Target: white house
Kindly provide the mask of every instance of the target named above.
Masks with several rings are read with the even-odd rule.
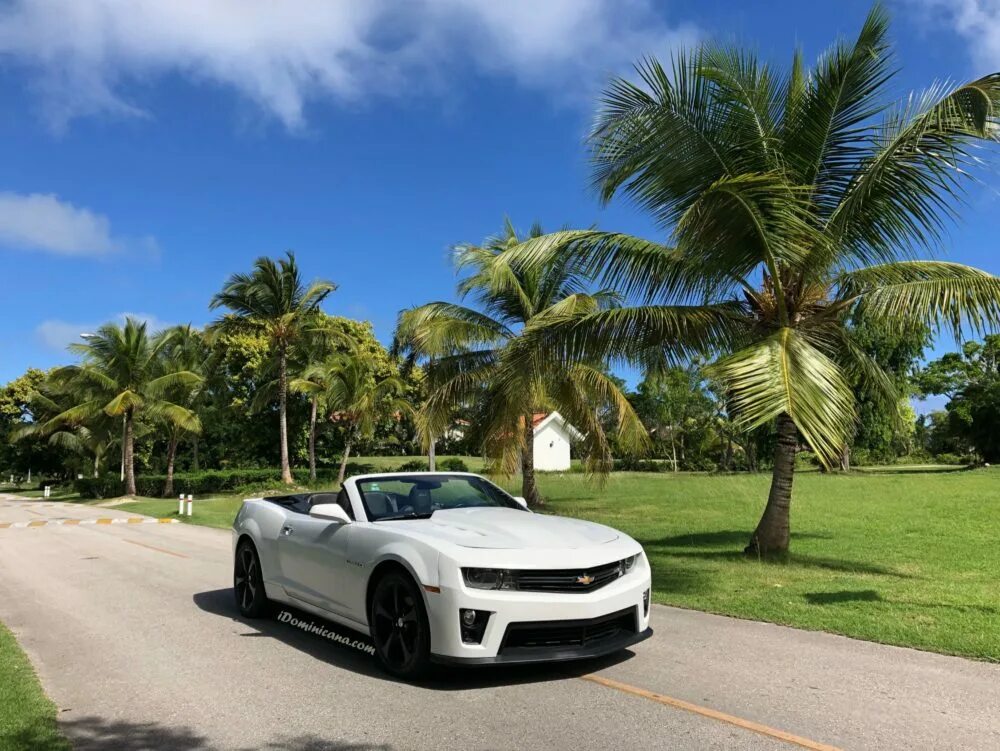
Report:
[[[534,438],[533,445],[534,466],[537,471],[561,471],[568,470],[571,464],[570,453],[571,441],[579,440],[584,436],[557,412],[546,413],[536,413],[533,417]]]

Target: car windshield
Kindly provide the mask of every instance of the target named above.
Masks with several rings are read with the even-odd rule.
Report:
[[[395,519],[428,518],[436,510],[478,507],[502,507],[524,510],[513,498],[499,488],[480,477],[427,474],[423,475],[373,477],[356,481],[369,521],[385,521]]]

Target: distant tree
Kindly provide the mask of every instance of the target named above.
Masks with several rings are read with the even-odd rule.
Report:
[[[716,407],[699,366],[693,364],[666,368],[643,379],[631,399],[636,411],[650,431],[654,442],[662,456],[664,447],[675,471],[686,469],[703,469],[706,462],[713,462],[708,450],[716,437]]]
[[[925,323],[917,322],[904,326],[886,326],[876,319],[859,319],[851,322],[852,335],[858,347],[892,379],[899,396],[895,401],[885,399],[879,391],[873,390],[860,373],[853,373],[850,380],[856,395],[858,418],[853,438],[846,444],[840,458],[841,470],[850,469],[850,450],[863,449],[869,457],[877,461],[889,462],[910,450],[915,417],[909,402],[915,388],[910,384],[919,369],[918,364],[931,340],[931,330]]]
[[[173,337],[170,333],[154,337],[148,336],[146,323],[128,316],[123,326],[108,323],[102,326],[83,343],[69,345],[69,349],[81,357],[81,363],[54,369],[47,380],[53,389],[72,398],[74,405],[49,419],[45,429],[53,430],[64,425],[86,424],[88,420],[104,415],[121,419],[123,427],[122,451],[126,495],[136,495],[134,454],[137,419],[141,416],[193,431],[199,430],[198,416],[185,406],[170,401],[165,396],[180,387],[197,383],[201,378],[191,371],[179,370],[164,374],[161,368],[161,353],[172,343]]]
[[[432,361],[426,368],[428,396],[421,413],[427,435],[441,436],[452,424],[457,410],[475,404],[483,408],[479,413],[485,451],[497,468],[511,472],[520,464],[523,497],[533,506],[541,504],[533,463],[533,414],[556,409],[585,435],[581,452],[589,470],[603,474],[611,469],[612,455],[600,416],[600,408],[609,407],[617,417],[615,427],[620,441],[632,450],[645,445],[646,431],[619,386],[606,374],[604,361],[594,359],[564,367],[556,359],[540,357],[540,352],[518,346],[521,328],[552,318],[563,319],[610,308],[617,298],[606,291],[589,292],[579,266],[566,257],[530,270],[510,268],[503,258],[525,240],[542,234],[537,224],[525,238],[519,235],[508,219],[501,233],[486,240],[481,246],[461,245],[455,248],[455,267],[471,272],[458,283],[460,297],[475,299],[477,308],[446,302],[433,302],[401,313],[396,339]],[[500,383],[503,372],[517,379],[517,385]]]
[[[942,394],[950,397],[946,407],[946,419],[936,418],[930,437],[936,450],[946,449],[950,452],[971,447],[986,461],[993,463],[1000,461],[1000,335],[987,335],[982,342],[966,342],[960,352],[948,353],[929,363],[915,378],[916,383],[923,394]]]
[[[331,281],[319,280],[306,285],[301,276],[293,253],[289,251],[284,259],[257,258],[251,273],[240,273],[232,275],[219,293],[214,296],[210,304],[211,309],[226,308],[229,312],[212,325],[214,330],[227,333],[263,333],[273,349],[277,362],[280,455],[282,479],[287,485],[293,482],[289,458],[287,408],[289,375],[288,362],[291,346],[302,334],[322,302],[337,287]]]
[[[410,405],[402,396],[405,391],[405,383],[396,376],[378,377],[371,361],[363,352],[354,351],[347,354],[335,354],[323,363],[315,364],[305,369],[301,378],[293,382],[294,388],[314,395],[324,411],[327,420],[344,428],[345,441],[338,476],[338,483],[343,484],[352,447],[360,440],[371,437],[380,418],[386,415],[397,415],[410,409]]]
[[[182,380],[170,388],[166,394],[168,399],[189,409],[194,413],[198,413],[205,380],[204,376],[209,352],[201,332],[189,324],[175,327],[166,332],[168,339],[166,345],[160,350],[159,371],[165,375],[177,372],[187,372],[197,374],[198,380]],[[165,498],[172,496],[175,465],[178,446],[184,436],[195,436],[201,432],[201,420],[194,426],[167,421],[168,439],[166,463],[166,478],[162,494]]]

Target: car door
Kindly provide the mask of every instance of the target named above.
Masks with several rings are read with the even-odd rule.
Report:
[[[347,609],[343,585],[347,571],[347,559],[353,525],[324,519],[315,518],[305,514],[289,514],[279,532],[277,547],[280,568],[286,580],[285,587],[287,592],[295,598],[338,614],[344,614]]]

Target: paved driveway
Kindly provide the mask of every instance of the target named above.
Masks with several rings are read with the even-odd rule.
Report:
[[[414,687],[385,678],[368,655],[277,621],[245,622],[237,617],[229,588],[231,573],[229,532],[179,524],[97,523],[96,519],[134,516],[116,510],[0,497],[0,523],[75,519],[77,523],[0,527],[0,619],[14,630],[36,666],[46,690],[59,707],[62,727],[78,748],[172,749],[289,748],[301,751],[383,749],[809,749],[1000,748],[1000,666],[654,605],[655,637],[614,659],[566,666],[471,671],[442,668],[429,685]]]

